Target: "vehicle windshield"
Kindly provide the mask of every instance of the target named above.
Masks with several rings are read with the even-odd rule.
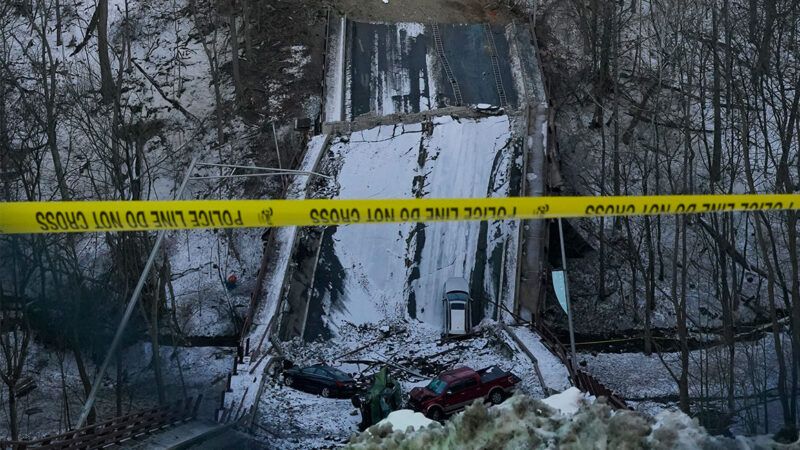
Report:
[[[469,300],[469,298],[467,294],[462,292],[452,292],[447,294],[447,297],[449,301],[461,301],[465,302]]]
[[[325,369],[331,376],[337,380],[341,380],[343,381],[351,379],[348,375],[341,371],[335,368],[330,368],[330,367]]]
[[[440,379],[437,378],[433,380],[428,384],[427,388],[437,394],[437,395],[442,394],[447,386],[447,383]]]

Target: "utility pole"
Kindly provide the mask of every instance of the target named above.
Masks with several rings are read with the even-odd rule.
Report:
[[[123,335],[135,307],[138,302],[140,295],[166,233],[163,229],[158,232],[156,241],[151,251],[147,261],[129,301],[106,356],[96,376],[89,395],[86,400],[75,428],[81,428],[84,424],[92,408],[96,398],[98,390],[102,382],[111,360],[114,355]],[[190,178],[191,173],[197,161],[197,157],[194,157],[175,196],[175,199],[180,199],[187,184]]]
[[[562,219],[558,218],[560,244],[561,250],[562,267],[564,274],[564,285],[566,301],[568,321],[569,336],[570,340],[571,356],[572,361],[574,362],[576,353],[575,344],[570,298],[568,284],[567,266],[563,232]]]

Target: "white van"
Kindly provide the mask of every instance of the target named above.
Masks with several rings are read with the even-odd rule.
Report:
[[[446,335],[464,335],[469,333],[471,329],[471,299],[469,295],[469,288],[468,283],[464,278],[454,277],[449,279],[445,282],[443,295],[444,311],[444,329]]]

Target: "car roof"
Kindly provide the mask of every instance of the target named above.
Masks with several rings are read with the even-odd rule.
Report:
[[[469,294],[469,287],[468,283],[464,278],[460,277],[451,277],[446,280],[444,287],[445,293],[454,292],[464,292]]]
[[[439,378],[449,383],[458,379],[461,379],[475,374],[476,372],[472,368],[466,367],[462,367],[454,369],[443,372],[439,375]]]

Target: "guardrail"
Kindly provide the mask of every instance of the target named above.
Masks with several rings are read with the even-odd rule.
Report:
[[[562,361],[567,368],[573,385],[583,391],[588,392],[595,396],[602,396],[607,398],[610,405],[618,409],[630,409],[623,397],[617,394],[596,379],[590,374],[576,366],[565,347],[558,338],[547,326],[540,322],[540,323],[532,325],[540,336],[544,345],[556,356]]]
[[[191,397],[167,406],[158,407],[128,415],[122,416],[57,435],[30,441],[0,441],[0,448],[17,450],[34,449],[95,449],[117,444],[195,419],[202,398],[202,394],[193,401]]]
[[[567,367],[573,380],[575,386],[584,391],[588,392],[597,397],[601,396],[606,397],[609,404],[617,409],[631,409],[622,397],[618,395],[585,371],[579,369],[573,365],[572,361],[568,361]]]

